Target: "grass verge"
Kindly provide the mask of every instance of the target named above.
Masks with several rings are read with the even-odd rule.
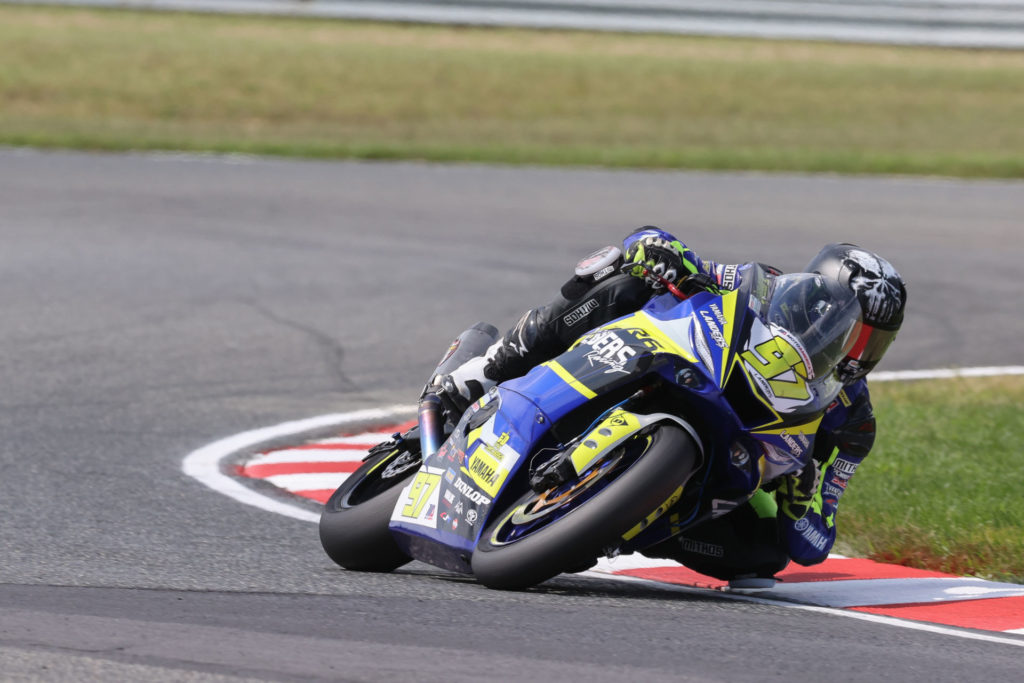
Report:
[[[518,163],[1024,177],[1024,53],[663,36],[398,25],[277,18],[235,17],[0,5],[0,144],[109,149],[182,149],[342,158],[457,160]]]
[[[1024,583],[1024,468],[1019,447],[1024,441],[1024,377],[1006,377],[872,384],[872,398],[878,418],[878,437],[875,448],[862,465],[842,502],[838,520],[842,550],[854,555],[930,569]]]

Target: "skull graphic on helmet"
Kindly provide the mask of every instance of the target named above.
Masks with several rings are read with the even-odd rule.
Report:
[[[844,260],[844,265],[851,267],[855,274],[850,278],[850,284],[864,305],[865,318],[883,321],[891,320],[903,307],[902,292],[897,283],[900,282],[900,276],[891,264],[866,251],[854,249],[849,251]]]

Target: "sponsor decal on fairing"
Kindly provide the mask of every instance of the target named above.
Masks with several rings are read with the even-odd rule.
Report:
[[[467,499],[472,502],[478,505],[489,505],[492,499],[485,496],[474,488],[461,477],[457,477],[453,485],[455,489]]]
[[[701,309],[700,312],[702,318],[707,326],[711,338],[720,349],[726,349],[727,343],[717,323],[710,312],[705,309]]]
[[[592,367],[602,365],[606,366],[604,374],[619,373],[628,374],[625,365],[637,355],[637,350],[625,344],[616,330],[602,330],[586,337],[579,343],[583,346],[588,346],[592,349],[584,356]]]

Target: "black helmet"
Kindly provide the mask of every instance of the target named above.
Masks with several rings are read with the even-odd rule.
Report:
[[[838,377],[847,384],[862,378],[876,366],[895,337],[903,321],[906,299],[906,290],[904,280],[888,261],[855,245],[846,243],[834,243],[825,246],[806,267],[805,271],[818,273],[836,281],[855,292],[861,307],[862,327],[853,334],[854,341],[850,350],[837,366]]]

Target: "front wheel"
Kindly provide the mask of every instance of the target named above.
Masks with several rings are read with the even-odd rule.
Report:
[[[518,590],[534,585],[598,557],[606,547],[617,544],[621,538],[660,506],[681,493],[681,489],[700,464],[698,445],[685,430],[670,424],[662,424],[652,432],[633,436],[610,453],[577,479],[540,494],[530,491],[484,530],[472,558],[472,571],[481,583],[491,588]]]
[[[347,569],[363,571],[384,572],[390,571],[411,561],[410,557],[403,553],[396,543],[389,529],[390,518],[404,485],[418,470],[420,463],[419,455],[399,446],[371,457],[343,482],[326,503],[321,516],[319,527],[320,539],[324,549],[334,562]]]

